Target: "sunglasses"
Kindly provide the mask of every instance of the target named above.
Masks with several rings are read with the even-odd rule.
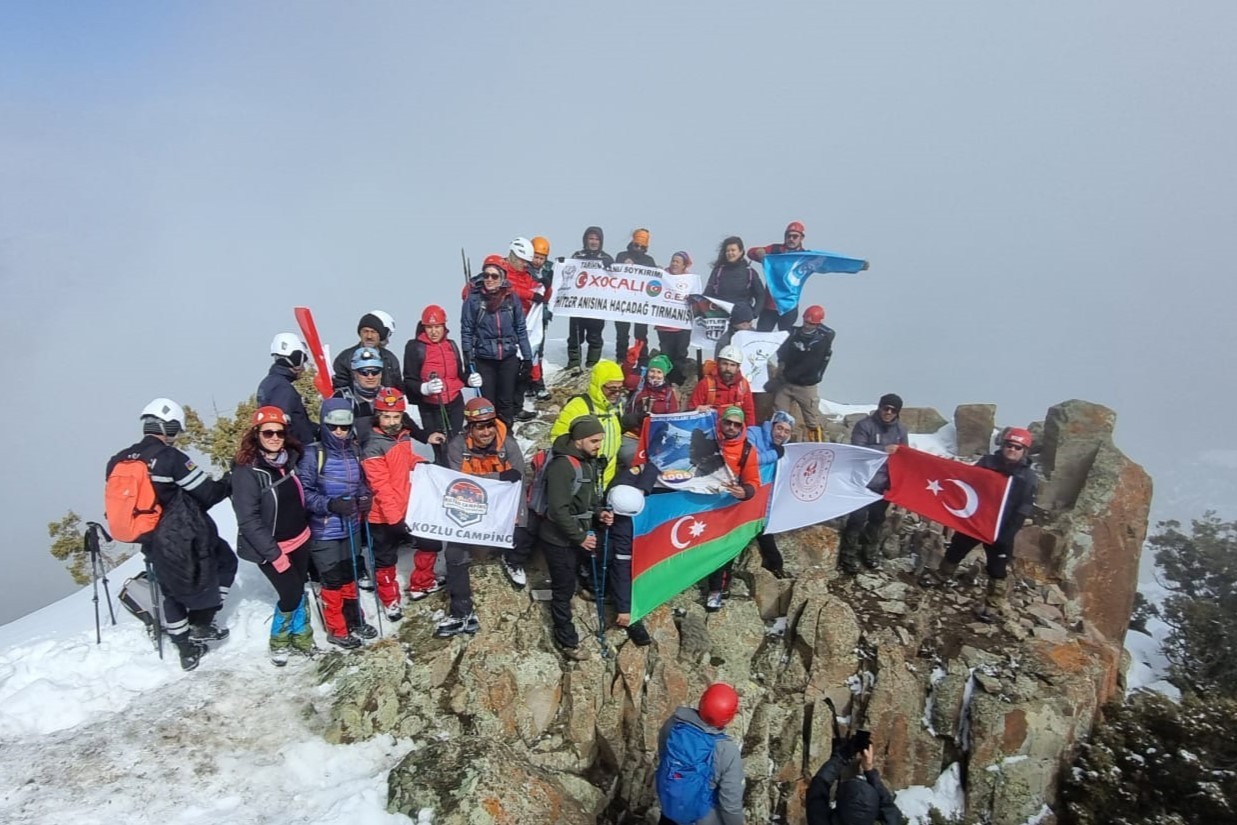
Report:
[[[260,430],[259,435],[264,438],[276,438],[283,439],[287,436],[282,428],[277,430]]]
[[[724,428],[733,427],[743,427],[743,422],[728,419],[722,421],[720,425]]]
[[[382,370],[375,368],[367,368],[363,369],[357,370],[358,374],[365,377],[375,377],[382,374]]]
[[[346,432],[352,429],[352,425],[350,424],[345,425],[337,424],[328,424],[328,426],[331,431],[342,432]]]
[[[889,412],[898,413],[899,409],[892,406],[887,405],[880,407],[880,412]]]
[[[501,280],[503,276],[501,273],[496,273],[487,271],[483,273],[483,278],[486,280]]]
[[[1001,445],[1007,449],[1012,449],[1017,451],[1021,451],[1025,450],[1025,445],[1020,444],[1012,442],[1005,442]]]

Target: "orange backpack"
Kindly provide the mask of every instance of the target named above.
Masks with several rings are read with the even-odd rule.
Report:
[[[147,464],[139,458],[128,458],[117,463],[107,478],[105,492],[105,514],[110,532],[116,540],[124,542],[136,542],[156,528],[163,510],[157,499]]]

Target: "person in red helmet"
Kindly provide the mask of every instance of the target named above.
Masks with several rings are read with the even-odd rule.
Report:
[[[406,398],[417,405],[422,426],[427,433],[442,433],[447,440],[462,429],[464,402],[462,395],[466,373],[463,359],[459,347],[450,339],[445,309],[437,305],[429,305],[423,311],[414,337],[407,342],[404,353],[403,387]],[[442,448],[436,447],[436,455],[442,455]]]
[[[762,262],[767,254],[781,254],[789,252],[804,251],[805,228],[803,223],[796,220],[789,223],[785,230],[783,243],[750,248],[746,254],[753,261]],[[766,294],[764,306],[759,311],[756,328],[760,331],[771,331],[777,329],[788,331],[792,329],[798,316],[797,307],[784,315],[780,314],[771,295]]]
[[[411,475],[418,463],[425,461],[413,450],[413,436],[405,424],[406,398],[397,388],[382,387],[373,402],[375,418],[372,434],[365,443],[362,455],[362,469],[372,493],[373,502],[367,518],[373,543],[374,575],[378,596],[388,619],[395,621],[402,619],[398,578],[396,567],[399,550],[404,547],[413,548],[418,540],[413,538],[405,518],[412,491]]]
[[[731,685],[717,681],[703,692],[696,708],[680,706],[663,725],[659,733],[658,765],[655,774],[655,785],[662,813],[658,825],[692,825],[697,822],[712,825],[742,825],[744,818],[743,806],[744,772],[739,745],[723,732],[739,712],[739,696]]]
[[[831,359],[835,331],[824,325],[825,312],[822,306],[814,305],[805,309],[802,326],[798,327],[782,342],[777,352],[779,370],[774,393],[774,408],[793,415],[792,405],[798,405],[807,440],[823,441],[819,412],[819,384]]]
[[[976,465],[1010,476],[1013,480],[995,542],[984,545],[988,583],[985,598],[973,608],[977,618],[989,623],[998,622],[1009,615],[1007,566],[1012,556],[1016,535],[1033,513],[1038,478],[1028,456],[1034,439],[1027,429],[1012,427],[1002,431],[997,450],[980,458]],[[980,540],[955,531],[938,570],[926,572],[919,582],[926,587],[939,586],[951,580],[959,564]]]

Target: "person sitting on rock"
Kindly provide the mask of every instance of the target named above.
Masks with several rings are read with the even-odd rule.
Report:
[[[747,439],[756,452],[759,462],[762,483],[771,483],[777,462],[784,454],[784,445],[790,440],[796,421],[790,414],[779,410],[774,413],[770,421],[758,426],[748,426],[746,431]],[[762,531],[757,537],[757,543],[762,559],[762,566],[779,579],[793,578],[791,574],[785,570],[784,561],[773,535]]]
[[[849,741],[835,738],[831,755],[811,780],[806,798],[807,825],[901,825],[905,821],[890,792],[883,783],[873,764],[874,745],[870,741],[866,747],[857,753],[852,753]],[[839,782],[835,807],[830,809],[830,797],[833,784],[838,781],[849,763],[854,759],[858,760],[859,775]]]
[[[877,569],[880,563],[878,543],[881,527],[885,519],[890,502],[882,498],[851,513],[847,518],[839,548],[839,566],[846,575],[856,575],[860,570],[860,561],[870,569]],[[903,406],[901,397],[892,393],[881,396],[876,410],[856,423],[852,429],[851,444],[885,451],[890,455],[900,446],[909,444],[908,432],[900,420],[900,412]],[[882,465],[867,486],[871,491],[883,494],[889,489],[890,481],[886,465]]]
[[[655,774],[655,784],[661,810],[660,825],[743,825],[744,770],[739,744],[724,733],[724,728],[733,721],[739,709],[739,696],[731,685],[717,681],[703,692],[696,708],[679,706],[662,726],[659,732],[658,764]],[[697,777],[696,770],[708,770],[708,776]]]
[[[976,465],[1010,476],[1013,480],[995,542],[984,545],[988,583],[985,599],[975,606],[974,612],[980,620],[991,623],[999,621],[1008,614],[1008,588],[1007,569],[1017,533],[1033,512],[1037,479],[1028,454],[1032,443],[1032,435],[1027,429],[1010,427],[1005,430],[997,450],[980,458]],[[935,587],[951,580],[959,564],[980,540],[955,531],[938,570],[926,572],[919,582],[926,587]]]

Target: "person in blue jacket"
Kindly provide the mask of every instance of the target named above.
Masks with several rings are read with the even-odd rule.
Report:
[[[372,504],[372,496],[362,473],[353,426],[352,403],[343,397],[324,400],[321,410],[320,439],[308,447],[298,463],[297,474],[303,486],[311,536],[310,552],[321,583],[320,599],[329,642],[345,649],[360,647],[362,639],[374,638],[378,632],[366,622],[359,601],[355,576],[356,555],[361,544],[364,517]]]
[[[510,428],[514,421],[517,408],[516,386],[522,363],[532,364],[532,352],[527,333],[523,309],[512,289],[501,266],[487,258],[482,270],[480,282],[471,288],[461,310],[461,349],[470,370],[481,376],[482,396],[494,401],[498,417]],[[469,384],[475,386],[470,373]]]
[[[761,473],[762,483],[772,483],[776,463],[784,454],[784,445],[790,440],[796,421],[790,414],[784,411],[776,411],[770,420],[758,426],[748,426],[746,433],[748,441],[756,452]],[[785,570],[783,557],[773,536],[763,532],[757,536],[757,543],[762,559],[762,566],[779,579],[791,578],[792,574]]]

